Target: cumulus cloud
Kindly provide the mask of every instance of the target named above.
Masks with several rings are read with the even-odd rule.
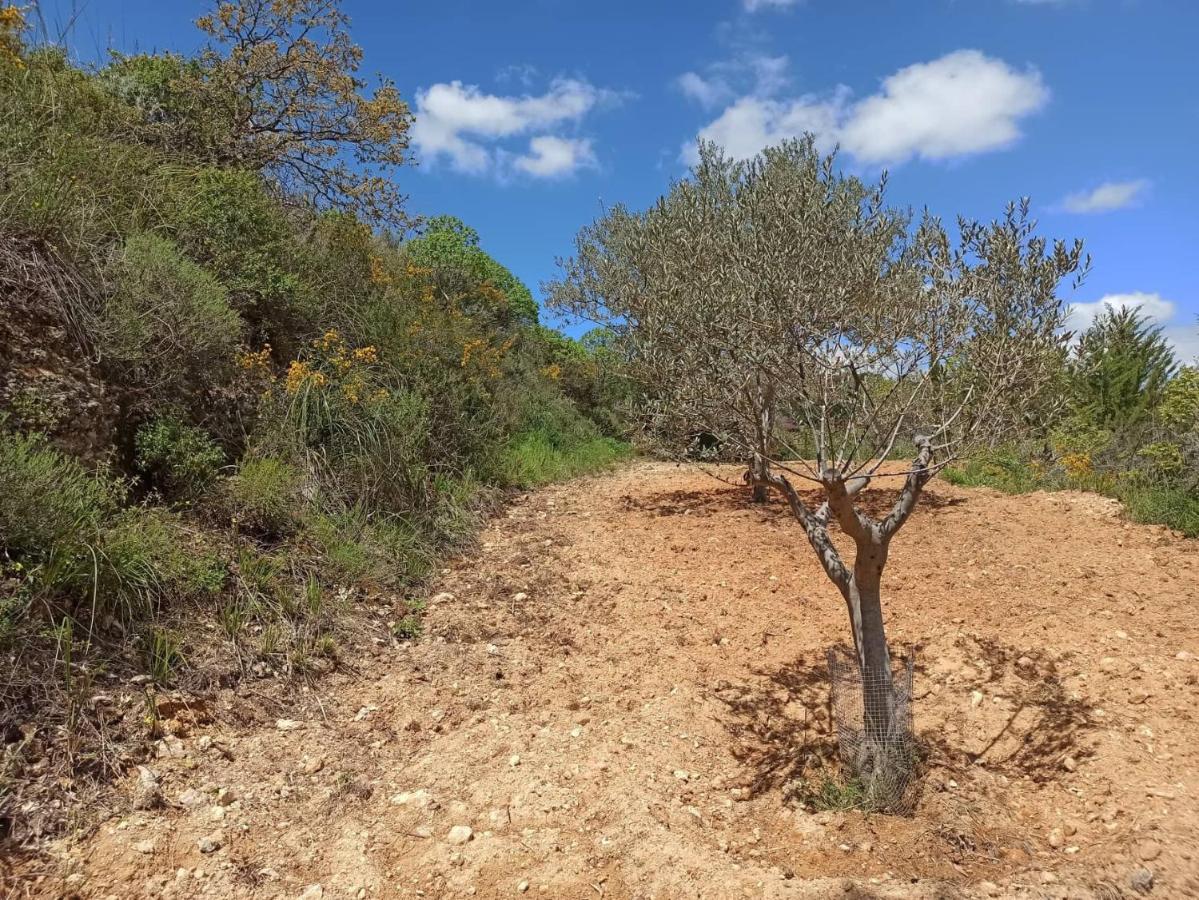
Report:
[[[1090,190],[1072,193],[1063,199],[1061,206],[1065,211],[1084,214],[1105,212],[1120,209],[1133,205],[1148,187],[1150,183],[1145,178],[1122,182],[1105,182]]]
[[[516,169],[536,177],[547,178],[559,178],[570,174],[584,167],[593,167],[597,165],[591,141],[586,139],[572,139],[546,135],[531,138],[529,145],[529,152],[516,158],[513,163]]]
[[[1082,331],[1089,327],[1100,314],[1108,310],[1131,308],[1136,309],[1156,324],[1165,324],[1174,316],[1175,304],[1156,293],[1140,292],[1118,294],[1110,294],[1091,302],[1074,303],[1070,305],[1067,323],[1071,330]]]
[[[766,146],[811,130],[824,148],[836,144],[864,164],[898,164],[913,158],[942,160],[1003,148],[1020,138],[1020,121],[1048,103],[1049,92],[1036,70],[1018,70],[977,50],[959,50],[929,62],[910,65],[885,78],[876,93],[857,100],[844,85],[825,95],[810,94],[784,99],[758,89],[731,102],[716,119],[699,130],[699,138],[716,141],[738,158],[749,157]],[[683,160],[695,160],[695,145],[684,147]]]
[[[516,170],[538,177],[560,177],[595,161],[590,142],[551,135],[550,130],[576,125],[599,105],[615,101],[616,95],[580,79],[565,78],[554,80],[547,91],[541,95],[502,96],[483,92],[479,87],[456,81],[436,84],[416,92],[416,116],[412,131],[413,142],[423,159],[433,162],[445,160],[458,172],[505,175],[505,161],[510,161]],[[501,146],[503,140],[530,133],[529,154],[517,155]]]
[[[1132,292],[1106,295],[1095,301],[1070,304],[1066,327],[1075,333],[1085,331],[1100,314],[1107,310],[1130,308],[1136,309],[1154,324],[1161,327],[1163,335],[1173,347],[1179,361],[1185,364],[1196,364],[1199,360],[1199,322],[1195,321],[1193,314],[1176,315],[1178,311],[1176,304],[1157,293],[1145,292]]]
[[[762,10],[787,8],[797,4],[800,0],[742,0],[744,8],[750,12],[756,12]]]
[[[747,96],[738,99],[724,110],[719,117],[700,130],[699,138],[717,143],[731,155],[740,159],[749,158],[765,147],[805,132],[813,132],[826,150],[835,143],[840,124],[839,99],[825,101],[812,97],[803,97],[790,101],[781,101],[763,97]],[[690,164],[698,159],[696,144],[690,143],[684,147],[683,160]]]
[[[676,87],[688,98],[705,107],[712,107],[731,99],[734,93],[729,85],[722,79],[718,77],[707,78],[693,71],[688,71],[679,76],[675,81]]]

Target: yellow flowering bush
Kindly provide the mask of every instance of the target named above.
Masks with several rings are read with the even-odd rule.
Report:
[[[374,369],[380,362],[378,351],[374,346],[351,347],[337,330],[331,329],[310,343],[314,352],[309,359],[290,362],[283,384],[284,394],[294,397],[312,391],[324,391],[327,387],[340,399],[352,405],[386,399],[389,391],[373,383]],[[332,398],[325,397],[326,403]]]
[[[1088,476],[1094,473],[1093,461],[1090,454],[1081,452],[1065,453],[1061,458],[1061,464],[1069,478],[1078,478]]]
[[[20,55],[22,48],[21,35],[25,28],[24,11],[19,7],[8,5],[0,7],[0,63],[6,63],[19,68],[24,68],[24,63]]]
[[[370,258],[370,273],[369,278],[371,283],[378,286],[385,287],[389,286],[393,283],[393,279],[391,275],[387,270],[381,257],[372,255]]]
[[[262,349],[258,351],[245,350],[238,354],[236,361],[238,368],[250,374],[263,376],[273,380],[273,375],[270,364],[272,347],[269,343],[264,345]]]

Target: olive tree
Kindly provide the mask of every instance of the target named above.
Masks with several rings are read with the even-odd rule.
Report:
[[[895,698],[879,588],[891,541],[915,510],[928,481],[959,456],[1013,436],[1041,403],[1060,366],[1064,310],[1057,291],[1063,279],[1086,271],[1081,244],[1048,243],[1035,235],[1026,202],[1010,206],[1002,218],[989,224],[959,219],[955,236],[927,212],[919,218],[885,204],[886,177],[873,187],[838,173],[833,156],[821,156],[810,137],[781,144],[744,163],[729,160],[714,145],[703,145],[696,168],[644,213],[616,207],[579,233],[574,257],[560,261],[561,278],[546,285],[552,307],[604,325],[619,335],[630,372],[642,389],[644,430],[661,446],[680,453],[699,430],[752,456],[751,478],[781,494],[845,603],[863,682],[886,686],[865,696],[865,735],[885,736],[893,724]],[[900,475],[902,484],[882,516],[870,516],[861,503],[863,490],[882,475]],[[834,524],[854,544],[850,561],[829,537]],[[890,463],[903,448],[910,461]]]

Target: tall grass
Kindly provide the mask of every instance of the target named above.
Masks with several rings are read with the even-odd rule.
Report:
[[[1104,473],[1085,471],[1067,472],[1056,466],[1048,466],[1030,458],[1016,448],[1006,448],[971,459],[959,466],[947,468],[942,475],[952,484],[974,487],[981,486],[1013,494],[1035,491],[1078,490],[1102,494],[1120,500],[1128,518],[1143,524],[1163,524],[1190,537],[1199,537],[1199,496],[1175,486],[1157,483],[1140,472]]]
[[[512,485],[530,487],[604,469],[628,457],[631,451],[628,445],[608,437],[595,436],[572,442],[563,442],[560,436],[543,428],[538,428],[518,434],[503,450],[501,467],[505,480]]]

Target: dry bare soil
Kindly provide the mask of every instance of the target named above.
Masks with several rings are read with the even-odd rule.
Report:
[[[546,897],[561,898],[1090,897],[1199,897],[1199,727],[1194,720],[1199,672],[1199,547],[1160,528],[1128,525],[1111,501],[1072,492],[1013,497],[936,483],[893,547],[884,592],[892,643],[916,647],[916,727],[927,748],[926,770],[914,815],[899,817],[821,810],[810,801],[832,761],[825,651],[848,634],[844,608],[781,502],[752,506],[745,490],[692,469],[641,463],[618,472],[523,495],[488,526],[476,551],[453,562],[432,587],[423,638],[413,644],[379,644],[345,671],[323,678],[290,707],[261,712],[250,687],[189,699],[153,767],[169,805],[120,815],[52,849],[53,867],[13,890],[17,896],[219,898]],[[865,496],[881,506],[895,489],[884,484]]]

